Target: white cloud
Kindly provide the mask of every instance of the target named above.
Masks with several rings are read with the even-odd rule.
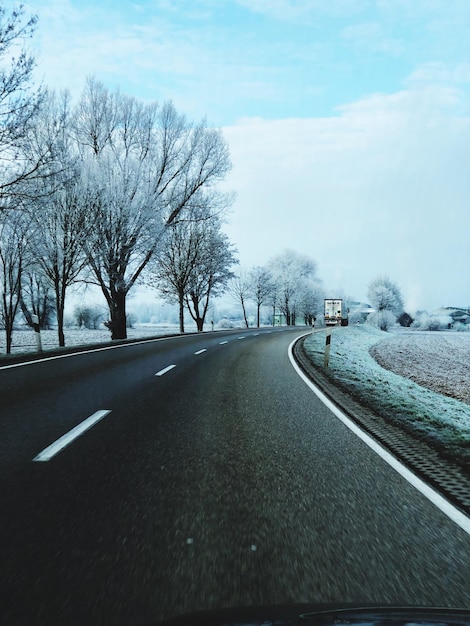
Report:
[[[312,20],[321,15],[326,15],[336,17],[345,17],[358,14],[370,4],[370,0],[260,0],[236,0],[237,3],[253,12],[263,14],[274,19],[286,20],[295,22],[299,21]]]
[[[430,82],[431,83],[447,83],[455,85],[460,85],[470,83],[470,63],[465,63],[451,64],[440,62],[430,62],[419,65],[408,78],[407,83],[411,85],[418,83]]]
[[[415,308],[470,301],[469,285],[465,272],[470,263],[468,236],[470,229],[468,158],[470,139],[470,119],[449,115],[449,106],[459,104],[443,90],[437,88],[414,89],[390,95],[378,94],[341,108],[339,117],[270,121],[248,118],[225,130],[235,168],[227,184],[238,191],[238,199],[227,231],[239,247],[242,265],[262,264],[283,248],[292,247],[317,259],[320,275],[328,285],[364,300],[369,280],[379,273],[386,273],[402,286],[406,301]]]
[[[396,37],[388,36],[383,25],[375,20],[371,22],[365,22],[348,26],[343,29],[341,34],[342,38],[360,51],[376,52],[398,56],[403,52],[405,46],[403,41]]]

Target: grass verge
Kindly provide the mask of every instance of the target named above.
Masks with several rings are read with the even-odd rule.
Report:
[[[371,347],[388,337],[393,341],[393,334],[389,335],[369,325],[354,326],[333,328],[332,332],[329,367],[325,370],[323,364],[325,345],[325,332],[314,332],[304,340],[304,349],[313,366],[321,369],[323,373],[343,390],[368,409],[437,449],[443,455],[470,469],[470,406],[462,402],[434,392],[425,388],[410,380],[381,367],[369,353]]]

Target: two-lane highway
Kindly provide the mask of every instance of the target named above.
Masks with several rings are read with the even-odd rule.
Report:
[[[303,331],[268,329],[194,335],[88,352],[0,370],[1,413],[0,426],[0,457],[2,476],[0,536],[2,591],[1,623],[140,624],[199,608],[289,602],[372,602],[470,606],[470,537],[429,502],[339,421],[299,378],[288,358],[288,344]],[[84,421],[102,411],[99,420],[44,460],[37,456]]]

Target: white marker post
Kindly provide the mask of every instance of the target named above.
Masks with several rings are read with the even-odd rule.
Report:
[[[331,343],[331,330],[327,331],[325,348],[324,359],[324,368],[328,368],[329,362],[330,351]]]
[[[33,326],[35,333],[36,337],[37,349],[38,353],[42,353],[42,346],[40,333],[39,318],[37,315],[34,314],[30,317],[32,317]]]

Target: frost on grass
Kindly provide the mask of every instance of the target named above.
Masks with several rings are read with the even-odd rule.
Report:
[[[451,397],[448,389],[457,387],[463,368],[465,357],[468,364],[468,352],[470,341],[466,342],[467,358],[461,345],[457,350],[458,342],[462,341],[462,334],[445,334],[440,343],[433,344],[427,333],[392,333],[384,340],[384,332],[368,325],[333,329],[332,335],[329,367],[327,373],[344,389],[375,412],[431,444],[436,444],[449,454],[470,462],[470,405]],[[307,337],[304,347],[315,365],[322,366],[325,343],[325,333],[319,332]],[[409,361],[407,353],[399,354],[410,337],[422,351],[412,365]],[[388,368],[391,363],[395,363],[394,371],[382,367],[371,355],[381,355],[381,361]],[[444,386],[459,365],[452,385]],[[439,384],[423,386],[424,381],[439,380]]]
[[[470,335],[450,332],[436,333],[421,332],[417,333],[411,332],[394,336],[393,341],[382,341],[371,347],[371,354],[380,365],[431,390],[457,399],[470,404]]]
[[[92,345],[111,342],[110,332],[106,329],[97,330],[85,329],[65,329],[65,339],[66,347]],[[128,330],[127,333],[129,339],[145,338],[178,333],[180,329],[175,325],[159,324],[161,325],[143,325]],[[14,330],[13,337],[12,354],[33,353],[37,351],[37,346],[35,334],[33,330],[29,329],[27,330]],[[41,330],[41,341],[43,350],[47,351],[59,348],[57,330]],[[5,355],[5,341],[4,332],[0,331],[0,358]]]

